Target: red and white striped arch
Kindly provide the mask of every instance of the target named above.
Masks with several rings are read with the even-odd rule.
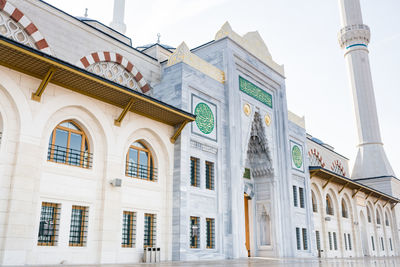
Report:
[[[34,40],[37,49],[48,54],[52,55],[52,53],[47,42],[33,22],[21,11],[13,5],[6,0],[0,0],[0,11],[2,11],[9,15],[11,19],[23,26],[24,31]]]
[[[346,176],[346,173],[343,166],[342,162],[338,160],[336,160],[332,163],[331,170],[334,172],[339,174],[343,176]]]
[[[150,90],[150,86],[146,81],[143,76],[133,64],[120,54],[112,52],[95,52],[91,54],[80,59],[77,65],[80,67],[85,69],[91,65],[98,62],[114,62],[119,64],[125,68],[127,72],[132,73],[136,82],[138,83],[141,90],[144,94]]]
[[[310,161],[310,164],[313,164],[311,162],[311,161],[315,161],[314,164],[316,163],[323,168],[325,167],[325,163],[323,161],[322,157],[317,149],[313,148],[314,149],[310,149],[310,151],[308,153]]]

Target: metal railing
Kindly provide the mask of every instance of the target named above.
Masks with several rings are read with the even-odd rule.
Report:
[[[48,161],[50,161],[69,165],[76,166],[84,168],[91,168],[92,166],[93,154],[86,151],[82,151],[64,147],[56,145],[49,145],[48,150]]]
[[[127,161],[126,164],[126,176],[142,179],[156,182],[157,180],[158,171],[156,167],[145,165],[141,165],[134,162],[131,162]]]

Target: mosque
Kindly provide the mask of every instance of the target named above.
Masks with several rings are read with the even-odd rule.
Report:
[[[400,184],[385,155],[380,134],[368,56],[369,28],[363,24],[359,0],[338,0],[343,24],[338,36],[348,68],[350,87],[353,92],[359,137],[358,154],[354,168],[350,170],[349,159],[306,131],[304,119],[287,110],[284,66],[275,62],[258,31],[239,36],[227,22],[216,32],[214,40],[191,50],[184,42],[176,48],[159,43],[134,48],[124,25],[125,0],[114,0],[114,19],[110,26],[86,17],[75,17],[41,0],[0,0],[0,265],[79,264],[134,263],[148,261],[151,249],[152,261],[189,261],[254,257],[337,257],[396,256],[400,254],[399,221]]]

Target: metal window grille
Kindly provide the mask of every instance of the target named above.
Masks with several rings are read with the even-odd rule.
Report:
[[[337,239],[336,232],[333,232],[333,237],[334,249],[337,250],[338,250],[337,241]]]
[[[207,225],[207,248],[212,249],[216,248],[215,247],[215,219],[209,218],[206,219]]]
[[[298,207],[298,202],[297,191],[297,187],[295,186],[293,186],[293,196],[294,206],[297,207]]]
[[[345,250],[347,250],[347,237],[345,232],[344,235],[344,240],[345,246]]]
[[[190,247],[193,248],[200,248],[200,239],[199,241],[200,233],[200,218],[198,217],[190,217],[190,227],[191,225],[190,232]]]
[[[389,238],[390,250],[393,251],[392,242],[391,238]]]
[[[308,241],[307,234],[307,230],[306,228],[302,228],[302,232],[303,246],[303,250],[308,250]]]
[[[122,247],[135,247],[136,235],[136,213],[134,212],[128,211],[124,211],[123,214],[122,236]]]
[[[38,238],[38,246],[55,246],[57,241],[59,227],[60,209],[60,205],[53,203],[43,202],[41,208],[40,220]]]
[[[154,214],[150,214],[146,213],[145,215],[144,228],[144,247],[154,247],[156,244],[156,215]]]
[[[349,234],[347,235],[348,239],[348,246],[349,250],[352,250],[351,235]]]
[[[329,245],[329,249],[332,250],[332,239],[331,232],[328,232]]]
[[[157,181],[158,174],[158,170],[152,165],[154,164],[150,164],[150,166],[137,164],[136,162],[128,161],[126,163],[126,170],[125,172],[126,176],[132,177],[155,182]]]
[[[74,166],[78,166],[84,168],[91,168],[92,166],[93,154],[87,151],[83,151],[69,148],[52,144],[49,144],[48,151],[48,155],[47,160],[50,161]]]
[[[304,193],[304,189],[301,187],[299,187],[299,192],[300,202],[300,206],[301,208],[305,208],[305,204]]]
[[[69,246],[85,246],[86,244],[87,233],[88,219],[88,207],[80,206],[74,206],[76,205],[72,206],[71,221],[70,231],[69,242]]]
[[[318,252],[320,249],[321,251],[321,245],[320,232],[318,231],[316,231],[316,244]]]
[[[191,186],[198,187],[200,187],[200,173],[199,169],[200,161],[198,158],[192,157],[190,159],[191,164],[190,167],[190,178]]]
[[[372,246],[373,251],[375,251],[375,247],[374,240],[373,236],[371,236],[371,240]]]
[[[301,241],[300,232],[300,228],[296,227],[296,238],[297,250],[301,250]]]
[[[212,162],[206,161],[206,189],[213,190],[214,190],[214,163]]]
[[[384,245],[384,241],[382,236],[381,238],[381,242],[382,250],[384,251],[385,250]]]

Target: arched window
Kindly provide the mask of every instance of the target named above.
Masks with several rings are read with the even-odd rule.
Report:
[[[130,145],[126,158],[127,158],[126,169],[126,175],[132,177],[152,181],[157,181],[157,173],[154,167],[153,158],[151,152],[142,142],[137,141]]]
[[[318,207],[315,195],[313,191],[312,192],[312,204],[313,212],[317,213],[318,211]]]
[[[332,203],[332,201],[329,195],[326,195],[326,211],[327,215],[334,215],[334,211]]]
[[[86,135],[82,129],[74,122],[69,120],[61,123],[54,129],[51,135],[49,140],[48,157],[48,161],[50,161],[87,168],[91,167],[92,156],[89,152],[89,144]]]
[[[367,207],[367,218],[369,223],[373,222],[372,221],[371,214],[371,212],[368,206]]]
[[[376,220],[377,224],[381,224],[381,219],[378,209],[376,212]]]
[[[390,225],[389,220],[388,214],[389,213],[385,212],[385,225],[388,226]]]
[[[343,218],[347,218],[349,217],[348,212],[347,205],[344,199],[342,199],[341,207],[342,209],[342,216]]]

